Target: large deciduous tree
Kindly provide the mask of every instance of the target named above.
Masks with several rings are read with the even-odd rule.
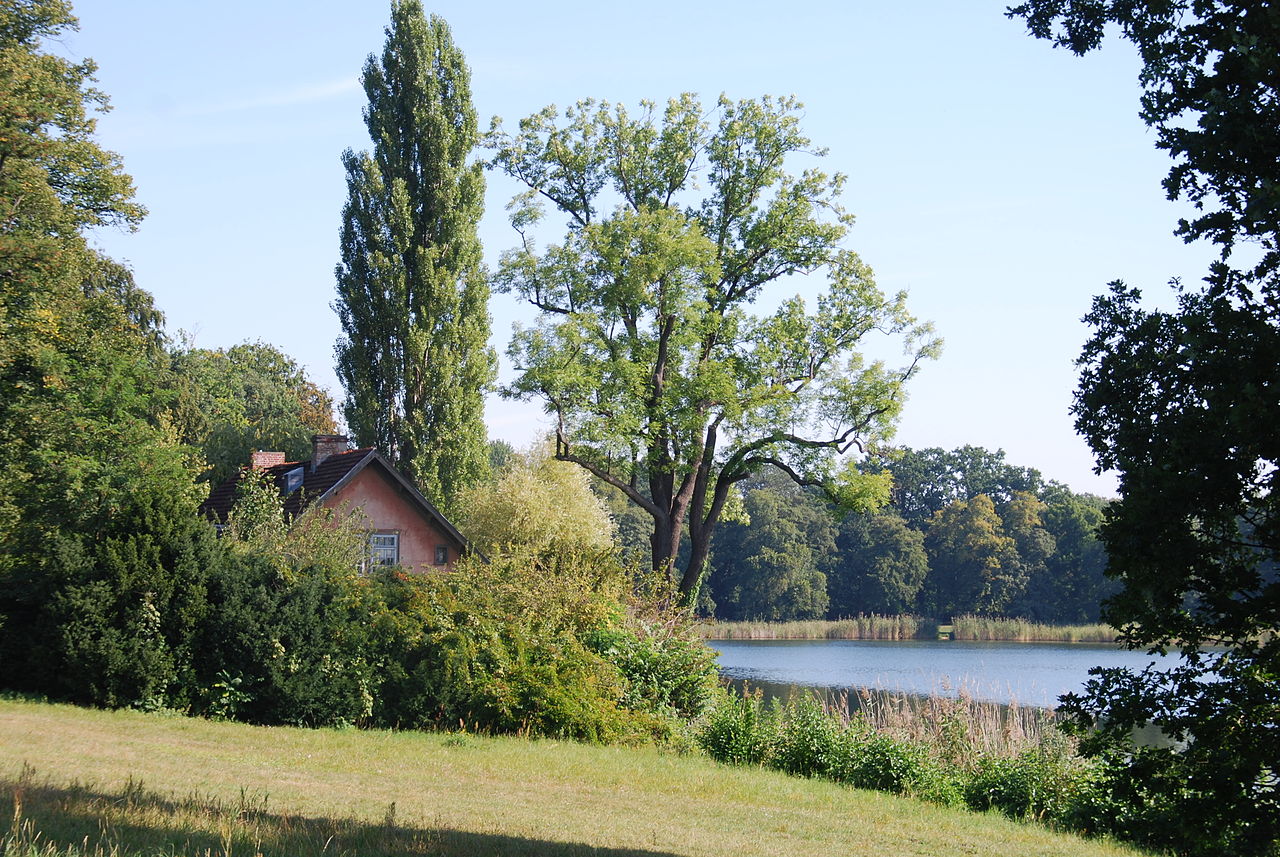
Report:
[[[895,614],[911,613],[915,610],[917,597],[929,573],[929,563],[922,532],[912,528],[899,516],[891,511],[870,515],[850,514],[840,523],[837,538],[837,555],[828,574],[830,603],[829,614],[837,619],[866,613]]]
[[[418,0],[395,0],[382,56],[369,56],[362,79],[369,102],[364,114],[373,145],[372,153],[343,153],[349,196],[344,210],[335,307],[344,330],[337,346],[337,371],[346,391],[342,412],[358,443],[378,447],[416,480],[426,495],[447,508],[461,489],[480,480],[488,470],[482,394],[494,379],[496,360],[489,346],[488,290],[476,228],[483,210],[483,167],[471,156],[478,137],[469,72],[444,20],[425,16]]]
[[[0,470],[0,686],[99,704],[144,704],[162,699],[178,675],[190,667],[190,651],[180,642],[198,616],[200,581],[215,553],[212,531],[194,515],[198,498],[186,466],[186,453],[165,426],[164,355],[159,313],[126,269],[89,248],[83,230],[101,226],[134,227],[143,214],[117,156],[97,146],[94,113],[107,107],[106,97],[93,87],[93,62],[72,62],[44,50],[44,40],[57,40],[77,25],[67,4],[56,0],[22,0],[0,4],[0,442],[5,464]]]
[[[1082,722],[1105,725],[1085,747],[1111,760],[1111,790],[1125,811],[1107,814],[1113,831],[1187,854],[1274,854],[1280,840],[1280,636],[1280,433],[1280,81],[1280,13],[1271,3],[1248,0],[1031,0],[1010,11],[1025,18],[1034,34],[1081,53],[1097,47],[1111,24],[1137,46],[1142,57],[1143,115],[1175,162],[1164,185],[1170,197],[1190,200],[1201,214],[1177,227],[1187,240],[1206,236],[1222,246],[1223,255],[1200,288],[1180,289],[1176,311],[1150,311],[1141,306],[1139,293],[1119,283],[1095,302],[1087,321],[1096,329],[1079,362],[1083,371],[1075,405],[1077,425],[1097,455],[1099,468],[1119,472],[1121,499],[1108,507],[1103,533],[1113,574],[1124,587],[1107,605],[1104,617],[1121,628],[1130,647],[1180,651],[1179,665],[1169,670],[1101,671],[1082,695],[1069,698],[1065,707]],[[1149,721],[1185,743],[1180,748],[1124,748],[1128,728]],[[1232,251],[1241,243],[1260,245],[1261,257],[1244,271],[1231,269]]]
[[[924,540],[929,557],[930,573],[921,594],[921,602],[930,616],[945,617],[968,612],[1001,614],[1026,587],[1026,572],[1019,558],[1017,542],[1007,532],[993,501],[988,495],[980,494],[968,500],[958,500],[935,513]]]
[[[793,173],[794,159],[816,152],[799,127],[800,106],[794,99],[721,100],[710,112],[694,96],[684,95],[660,110],[646,102],[635,116],[622,106],[584,101],[559,115],[553,107],[522,120],[514,134],[495,124],[489,138],[496,165],[529,188],[513,204],[513,223],[525,240],[503,258],[498,288],[520,295],[541,312],[535,325],[518,331],[508,351],[519,373],[508,394],[542,401],[555,420],[557,458],[577,463],[621,491],[652,518],[651,557],[654,568],[670,574],[687,600],[696,594],[713,533],[735,484],[772,465],[803,485],[820,486],[845,505],[871,504],[885,494],[886,479],[860,472],[850,453],[888,438],[902,403],[904,384],[938,347],[930,332],[907,314],[904,295],[885,296],[875,285],[870,269],[842,244],[851,221],[839,204],[843,179],[811,167]],[[858,349],[876,331],[904,335],[908,356],[899,368],[864,359]],[[563,241],[538,249],[530,232],[548,201],[569,223]],[[816,282],[826,285],[813,303],[778,293]],[[682,574],[675,566],[683,532],[691,545]],[[760,315],[751,311],[756,303],[777,307]]]

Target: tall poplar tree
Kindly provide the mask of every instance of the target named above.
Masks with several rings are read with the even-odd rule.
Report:
[[[418,0],[395,0],[382,57],[369,56],[361,78],[369,101],[364,116],[373,144],[373,153],[346,151],[343,156],[350,196],[344,210],[335,307],[345,331],[336,348],[338,374],[347,390],[342,413],[359,444],[376,446],[412,477],[428,497],[448,508],[460,489],[479,480],[488,469],[482,393],[495,377],[496,358],[489,346],[488,291],[476,229],[483,210],[483,168],[471,155],[477,140],[476,116],[471,100],[469,71],[444,19],[425,16]]]

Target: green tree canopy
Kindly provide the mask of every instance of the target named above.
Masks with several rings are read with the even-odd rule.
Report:
[[[511,453],[505,465],[489,480],[467,489],[459,498],[457,522],[464,535],[481,551],[490,553],[520,547],[541,554],[557,551],[590,555],[612,550],[616,528],[605,503],[591,488],[589,475],[580,469],[551,457],[548,451],[535,449],[525,453]]]
[[[484,178],[481,165],[470,157],[478,137],[468,69],[443,18],[426,18],[418,0],[395,0],[382,57],[369,56],[362,78],[369,103],[363,114],[373,143],[373,153],[343,153],[349,196],[344,208],[335,305],[344,332],[337,345],[337,373],[347,391],[342,412],[359,445],[375,446],[415,479],[426,496],[447,510],[459,491],[483,478],[488,468],[483,394],[495,377],[496,358],[489,346],[488,290],[476,228],[483,211]]]
[[[958,500],[936,513],[928,529],[925,540],[931,571],[921,598],[926,611],[932,615],[942,617],[968,612],[1000,614],[1020,595],[1026,584],[1026,573],[1018,553],[1016,541],[1008,534],[992,500],[988,495],[982,494],[968,500]]]
[[[43,40],[55,40],[77,25],[66,4],[52,0],[0,3],[0,393],[0,446],[6,453],[0,475],[0,684],[101,704],[153,703],[190,663],[190,651],[179,642],[198,617],[200,580],[216,551],[211,530],[194,516],[198,498],[187,468],[187,454],[164,425],[168,398],[160,384],[165,364],[159,314],[126,269],[89,249],[82,230],[99,225],[134,226],[143,215],[117,157],[94,142],[94,112],[106,108],[106,97],[92,87],[93,62],[73,63],[43,50]]]
[[[1063,485],[1051,484],[1040,494],[1044,505],[1034,526],[1043,530],[1052,541],[1052,552],[1033,566],[1026,591],[1014,610],[1017,614],[1041,621],[1069,624],[1098,622],[1102,603],[1117,590],[1115,584],[1106,578],[1107,554],[1100,537],[1100,528],[1108,501],[1097,496],[1073,493]]]
[[[837,539],[837,556],[828,573],[831,617],[841,618],[870,613],[889,614],[913,613],[916,609],[917,597],[930,570],[922,532],[909,526],[899,515],[887,511],[879,514],[849,514],[839,525]]]
[[[835,525],[823,505],[793,485],[766,485],[747,491],[743,503],[745,516],[722,523],[714,542],[709,582],[717,616],[732,620],[784,621],[824,617],[829,604],[826,569],[831,564],[835,550]]]
[[[842,244],[851,221],[839,204],[844,179],[810,167],[793,173],[793,160],[816,149],[799,128],[800,103],[790,98],[719,102],[710,112],[691,94],[659,107],[645,102],[635,115],[621,105],[584,101],[560,114],[550,107],[523,120],[512,134],[496,122],[489,138],[494,164],[529,188],[513,202],[513,224],[525,240],[504,256],[497,287],[524,298],[540,312],[535,325],[518,330],[508,351],[519,373],[507,394],[542,401],[556,421],[556,457],[579,464],[620,491],[652,518],[652,566],[678,580],[684,598],[693,598],[705,566],[711,538],[735,484],[772,465],[803,485],[821,486],[845,505],[873,505],[884,497],[885,479],[863,473],[849,454],[885,441],[903,401],[903,385],[938,347],[927,326],[917,324],[906,310],[904,295],[886,296],[876,287],[870,269]],[[858,350],[876,330],[902,334],[908,348],[904,366],[865,360]],[[564,240],[539,251],[531,232],[548,202],[569,221]],[[752,304],[776,301],[795,274],[827,285],[813,306],[798,296],[782,300],[772,312],[754,314]],[[676,571],[678,548],[686,529],[691,550],[682,574]]]
[[[907,448],[896,449],[886,456],[886,465],[893,477],[892,504],[912,526],[923,529],[937,512],[955,501],[972,499],[980,494],[988,495],[1002,509],[1019,492],[1038,493],[1044,484],[1040,473],[1033,468],[1012,465],[1005,462],[1005,452],[967,445],[953,450],[930,448],[918,450]]]
[[[1032,33],[1081,53],[1098,47],[1110,24],[1137,47],[1142,58],[1142,115],[1174,162],[1164,186],[1171,197],[1190,200],[1201,214],[1177,228],[1187,240],[1206,236],[1223,249],[1201,288],[1179,288],[1175,312],[1147,310],[1138,291],[1116,281],[1085,319],[1095,330],[1079,361],[1082,373],[1073,412],[1102,469],[1119,472],[1121,499],[1108,507],[1103,532],[1113,574],[1123,586],[1103,613],[1133,648],[1180,650],[1177,668],[1103,672],[1063,706],[1082,724],[1104,724],[1084,747],[1109,761],[1110,787],[1125,811],[1115,816],[1116,831],[1154,847],[1189,854],[1274,854],[1280,839],[1280,806],[1274,781],[1280,752],[1280,575],[1280,453],[1275,426],[1280,424],[1280,118],[1280,15],[1271,3],[1242,0],[1029,0],[1009,12],[1025,18]],[[1187,743],[1178,749],[1132,749],[1127,742],[1131,725],[1152,723]],[[1230,268],[1232,250],[1242,243],[1260,246],[1261,260],[1244,272]]]
[[[209,468],[202,476],[216,485],[246,464],[253,450],[282,450],[290,461],[310,458],[312,434],[333,434],[336,430],[330,394],[311,381],[302,367],[275,348],[263,342],[245,343],[226,349],[203,349],[187,346],[171,350],[171,369],[178,394],[174,407],[174,420],[182,441],[201,450]]]

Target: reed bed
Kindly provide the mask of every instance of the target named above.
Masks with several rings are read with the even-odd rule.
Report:
[[[700,627],[705,638],[719,640],[870,640],[897,641],[936,636],[936,625],[913,615],[885,615],[870,614],[837,620],[817,620],[782,622],[751,621],[708,623]]]
[[[917,639],[933,639],[939,636],[939,624],[913,615],[888,615],[868,614],[839,620],[708,622],[700,626],[705,639],[720,640],[873,640],[895,641]],[[1026,619],[970,615],[955,616],[947,636],[951,639],[969,641],[1010,642],[1110,643],[1117,640],[1117,630],[1106,624],[1056,625],[1035,622]]]
[[[1015,698],[1006,704],[977,700],[963,688],[954,696],[938,694],[927,696],[897,693],[871,688],[864,688],[827,697],[825,707],[846,721],[859,718],[878,733],[926,746],[936,758],[963,768],[972,767],[980,758],[1013,758],[1028,751],[1060,746],[1068,740],[1058,728],[1058,719],[1051,709],[1020,705]]]
[[[1117,638],[1117,629],[1104,624],[1068,625],[1054,625],[1039,623],[1024,619],[968,615],[954,617],[952,629],[952,639],[970,641],[1017,642],[1114,643]]]

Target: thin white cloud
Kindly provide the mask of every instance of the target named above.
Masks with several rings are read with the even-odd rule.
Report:
[[[319,102],[341,97],[359,90],[359,81],[352,77],[325,83],[286,89],[218,103],[186,106],[176,111],[176,115],[182,117],[199,117],[249,111],[254,109],[285,107]]]

